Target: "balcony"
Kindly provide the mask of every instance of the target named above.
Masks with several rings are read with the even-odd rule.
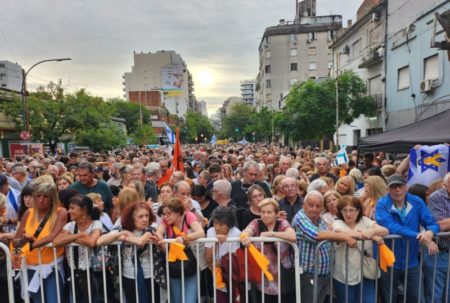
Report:
[[[363,52],[360,64],[357,66],[360,68],[369,68],[382,62],[384,57],[384,48],[385,47],[379,46],[375,48],[368,48]]]

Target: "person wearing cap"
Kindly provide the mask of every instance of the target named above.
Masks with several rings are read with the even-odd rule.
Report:
[[[384,302],[395,302],[397,297],[397,287],[399,280],[407,275],[405,283],[407,302],[423,302],[423,290],[420,281],[420,271],[419,254],[420,244],[427,246],[429,255],[434,255],[438,250],[437,246],[432,240],[433,236],[441,230],[423,200],[416,196],[407,193],[406,183],[401,175],[395,174],[388,179],[388,194],[378,200],[376,205],[375,216],[377,223],[382,226],[388,228],[390,234],[402,235],[402,239],[391,240],[386,240],[386,244],[394,251],[395,257],[395,262],[393,268],[389,268],[388,272],[381,272],[380,286],[381,294]],[[393,269],[393,284],[391,280],[391,272]],[[391,285],[395,285],[391,290]]]

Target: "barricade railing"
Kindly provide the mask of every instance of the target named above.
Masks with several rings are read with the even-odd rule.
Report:
[[[123,249],[133,249],[134,279],[134,289],[136,302],[139,302],[138,275],[138,247],[131,245],[124,246],[123,242],[115,242],[109,245],[97,248],[97,255],[96,260],[100,259],[101,271],[95,272],[92,266],[93,250],[77,244],[66,245],[66,271],[64,279],[60,278],[62,263],[62,257],[57,257],[57,248],[47,244],[46,248],[52,248],[53,256],[53,263],[43,265],[41,253],[43,248],[35,248],[38,252],[38,265],[33,267],[38,273],[38,279],[28,276],[30,268],[23,258],[21,269],[15,269],[16,273],[20,271],[22,284],[28,287],[22,287],[22,296],[25,302],[30,302],[29,286],[31,281],[38,284],[38,289],[35,294],[43,302],[47,302],[49,294],[43,293],[47,286],[45,276],[50,271],[55,273],[55,282],[56,290],[52,297],[52,302],[126,302],[124,292],[123,273],[124,269],[122,265],[124,261],[130,261],[128,255],[124,256]],[[281,274],[281,247],[282,243],[288,244],[294,254],[292,259],[295,272],[295,302],[300,302],[301,291],[300,282],[299,251],[297,245],[278,238],[255,237],[249,239],[264,255],[264,243],[275,243],[274,248],[277,252],[276,267]],[[8,281],[8,294],[10,302],[14,302],[13,279],[14,271],[8,246],[0,243],[0,249],[5,251],[7,262],[6,266]],[[231,243],[240,243],[240,238],[229,238],[225,241],[229,258],[228,277],[228,285],[227,290],[228,302],[233,302],[232,280],[232,256]],[[175,239],[162,240],[165,247],[164,251],[167,288],[167,302],[176,302],[171,299],[171,285],[174,281],[169,275],[169,265],[168,256],[169,246]],[[206,243],[219,243],[216,238],[203,238],[190,243],[196,257],[203,253],[203,248]],[[245,294],[245,302],[252,302],[249,297],[249,291],[252,287],[248,280],[248,249],[244,247],[245,263],[245,280],[244,284]],[[217,246],[212,245],[212,278],[214,302],[217,302],[216,293],[216,277],[213,271],[217,264],[216,258]],[[197,288],[196,302],[201,302],[200,281],[201,264],[197,261],[196,284]],[[183,266],[181,266],[181,300],[176,303],[185,303],[185,286],[186,279]],[[155,273],[150,276],[150,302],[155,302],[155,287],[160,287],[155,283]],[[153,252],[157,247],[153,244],[148,244],[149,255],[149,264],[154,268]],[[264,292],[265,275],[261,270],[261,302],[265,303]],[[78,246],[78,270],[74,265],[74,248]],[[278,274],[277,286],[281,291],[282,276]],[[87,286],[78,293],[76,288],[81,284]],[[114,247],[117,251],[114,262],[111,258]],[[115,261],[119,265],[116,271],[111,271]],[[278,296],[278,303],[283,302],[280,290]],[[109,280],[116,278],[116,286]],[[164,302],[165,297],[162,293],[160,302]],[[82,249],[91,253],[81,253]],[[86,294],[82,299],[78,296]],[[79,279],[86,279],[81,283]]]
[[[345,242],[323,241],[317,243],[315,250],[313,292],[313,303],[319,303],[319,276],[318,272],[319,264],[319,252],[322,247],[329,243],[333,244],[330,251],[330,272],[327,276],[328,280],[329,293],[326,302],[335,302],[337,292],[334,290],[333,283],[336,271],[336,244],[345,245],[345,263],[344,282],[345,288],[344,299],[339,302],[376,302],[380,297],[384,303],[403,302],[403,303],[418,302],[435,303],[449,302],[450,272],[450,254],[449,250],[450,238],[450,232],[443,232],[435,235],[434,240],[440,247],[438,254],[429,255],[426,247],[419,243],[418,251],[411,251],[411,246],[415,247],[419,240],[393,235],[383,237],[384,242],[389,245],[393,253],[398,245],[401,250],[401,256],[397,256],[394,265],[388,269],[386,273],[380,269],[380,257],[377,251],[373,256],[377,264],[376,270],[382,276],[372,281],[364,279],[364,259],[366,255],[364,249],[359,249],[359,268],[351,268],[349,254],[350,248]],[[355,270],[360,271],[359,291],[357,300],[348,297],[351,286],[348,282],[348,276]],[[364,283],[373,283],[373,294],[370,300],[364,297]],[[373,242],[373,246],[378,245],[370,240],[358,240],[358,246],[364,248],[365,242]],[[417,254],[417,257],[410,258],[410,254]],[[411,266],[410,262],[418,263]],[[413,246],[412,241],[417,241]]]
[[[0,242],[0,249],[5,253],[6,268],[2,268],[0,269],[1,271],[5,270],[6,272],[7,285],[8,289],[8,294],[0,294],[3,296],[7,295],[8,297],[9,302],[14,302],[13,279],[14,273],[12,269],[12,260],[11,255],[9,249],[4,243]]]

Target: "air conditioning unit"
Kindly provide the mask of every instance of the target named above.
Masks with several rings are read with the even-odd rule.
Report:
[[[420,82],[420,91],[423,93],[427,93],[431,91],[433,87],[433,83],[432,80],[427,79]]]
[[[372,14],[372,19],[371,17],[372,22],[376,23],[380,22],[380,14],[376,12],[375,12],[373,13]]]
[[[344,45],[346,46],[343,46],[342,51],[341,49],[342,54],[349,54],[350,52],[350,47],[348,45]]]

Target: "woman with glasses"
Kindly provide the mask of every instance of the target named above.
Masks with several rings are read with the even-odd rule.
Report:
[[[359,302],[360,296],[360,292],[363,291],[363,303],[372,303],[376,302],[375,291],[375,280],[370,280],[362,277],[361,268],[361,258],[364,256],[373,256],[373,249],[372,240],[380,244],[383,243],[382,237],[388,234],[388,230],[384,227],[380,226],[373,221],[363,215],[364,214],[362,204],[358,198],[351,196],[343,196],[339,201],[337,207],[337,218],[333,223],[332,230],[338,233],[345,233],[356,239],[367,241],[358,241],[357,247],[350,247],[346,248],[346,242],[337,243],[335,251],[335,261],[333,277],[335,287],[337,294],[337,302]],[[346,299],[346,287],[348,290]]]
[[[242,230],[246,228],[250,222],[256,219],[260,219],[259,203],[266,198],[265,192],[261,186],[255,184],[250,186],[247,192],[248,200],[249,207],[244,211],[242,213],[241,217],[238,221],[240,224],[239,228]]]

